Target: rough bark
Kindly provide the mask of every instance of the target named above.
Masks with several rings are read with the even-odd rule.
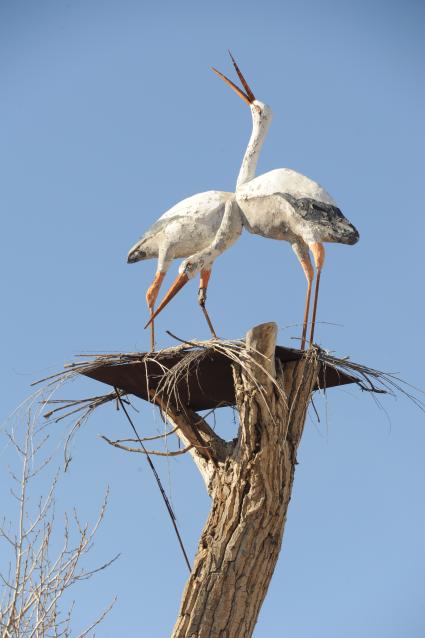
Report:
[[[297,448],[302,435],[306,413],[319,368],[313,351],[308,351],[302,360],[275,368],[275,354],[276,324],[264,324],[253,329],[247,334],[246,345],[250,358],[246,366],[233,370],[240,421],[237,442],[225,443],[203,422],[198,434],[202,443],[192,450],[212,498],[212,509],[202,534],[191,574],[184,591],[179,614],[172,634],[172,638],[249,638],[252,634],[278,558],[293,482]],[[198,415],[168,415],[181,429],[181,436],[187,442],[196,444],[191,427]]]

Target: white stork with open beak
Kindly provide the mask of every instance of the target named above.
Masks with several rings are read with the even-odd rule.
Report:
[[[307,281],[307,290],[301,344],[301,349],[305,347],[312,283],[314,275],[309,255],[309,248],[313,255],[317,273],[310,336],[310,345],[313,341],[321,270],[324,264],[325,250],[322,242],[333,242],[353,245],[359,240],[358,231],[344,216],[334,200],[321,185],[309,178],[289,168],[275,169],[255,178],[256,167],[261,149],[273,115],[270,107],[256,99],[235,61],[231,55],[236,72],[246,92],[243,91],[224,75],[213,69],[250,107],[252,118],[252,133],[241,166],[236,185],[236,200],[243,214],[243,226],[250,232],[264,237],[289,241],[304,271]]]

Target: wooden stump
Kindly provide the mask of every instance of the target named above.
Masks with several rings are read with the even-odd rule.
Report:
[[[216,435],[201,417],[194,412],[176,413],[167,406],[167,416],[179,429],[179,435],[186,444],[193,445],[191,453],[203,477],[212,499],[212,508],[201,537],[191,574],[184,591],[178,617],[172,634],[172,638],[249,638],[252,634],[279,555],[288,505],[291,497],[297,450],[302,434],[307,410],[318,373],[318,364],[313,351],[307,351],[303,359],[276,368],[274,353],[277,330],[276,324],[268,323],[253,328],[246,336],[247,359],[244,366],[234,368],[234,378],[240,422],[237,441],[226,442]]]

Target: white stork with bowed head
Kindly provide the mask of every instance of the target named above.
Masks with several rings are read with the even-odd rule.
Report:
[[[128,254],[128,263],[157,258],[157,270],[153,281],[146,294],[146,299],[151,318],[147,325],[151,324],[151,350],[155,349],[154,330],[154,317],[195,273],[200,271],[200,283],[198,300],[212,334],[216,335],[205,306],[207,288],[213,262],[216,256],[232,245],[239,236],[242,230],[241,215],[233,193],[218,191],[208,191],[191,196],[181,201],[166,212],[153,224],[130,250]],[[154,313],[154,307],[160,288],[171,262],[177,258],[188,257],[200,251],[205,251],[204,257],[199,264],[199,269],[186,268],[184,261],[179,275],[160,307]]]
[[[309,248],[312,252],[317,272],[310,336],[310,345],[313,341],[321,270],[324,263],[325,252],[323,242],[333,242],[353,245],[359,240],[358,231],[344,216],[334,200],[323,187],[311,179],[291,169],[286,168],[273,170],[255,178],[255,175],[259,154],[272,118],[272,112],[270,107],[256,99],[235,61],[231,55],[236,72],[246,92],[241,91],[233,82],[215,69],[213,69],[250,107],[252,118],[252,133],[243,159],[236,186],[236,200],[243,214],[243,225],[249,232],[269,238],[285,240],[290,242],[307,278],[307,290],[301,344],[303,350],[305,345],[310,303],[312,281],[314,274],[309,255]]]

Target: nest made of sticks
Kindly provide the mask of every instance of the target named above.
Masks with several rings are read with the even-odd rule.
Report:
[[[154,402],[156,394],[176,407],[183,407],[179,393],[179,384],[191,375],[195,374],[204,357],[217,353],[224,356],[250,376],[258,391],[262,394],[262,388],[258,384],[251,371],[257,367],[267,374],[285,401],[282,389],[263,367],[260,353],[254,353],[246,348],[245,342],[241,340],[212,340],[205,341],[184,341],[179,345],[156,352],[146,353],[139,352],[82,354],[76,355],[77,360],[65,366],[63,370],[38,381],[34,385],[40,385],[39,393],[47,396],[43,403],[51,408],[43,416],[55,422],[71,417],[76,418],[70,437],[87,420],[92,412],[102,405],[117,399],[117,391],[121,397],[125,396],[125,392],[118,390],[82,399],[65,400],[51,398],[61,386],[79,376],[88,374],[100,366],[116,366],[128,363],[137,363],[154,361],[161,371],[161,379],[150,399]],[[396,374],[382,371],[351,361],[348,357],[340,358],[321,348],[315,346],[306,351],[304,356],[316,358],[325,368],[330,367],[342,374],[349,375],[360,390],[375,394],[403,395],[412,401],[418,407],[423,410],[425,405],[418,395],[421,391],[400,379]],[[163,362],[177,352],[180,356],[178,362],[170,368]]]

